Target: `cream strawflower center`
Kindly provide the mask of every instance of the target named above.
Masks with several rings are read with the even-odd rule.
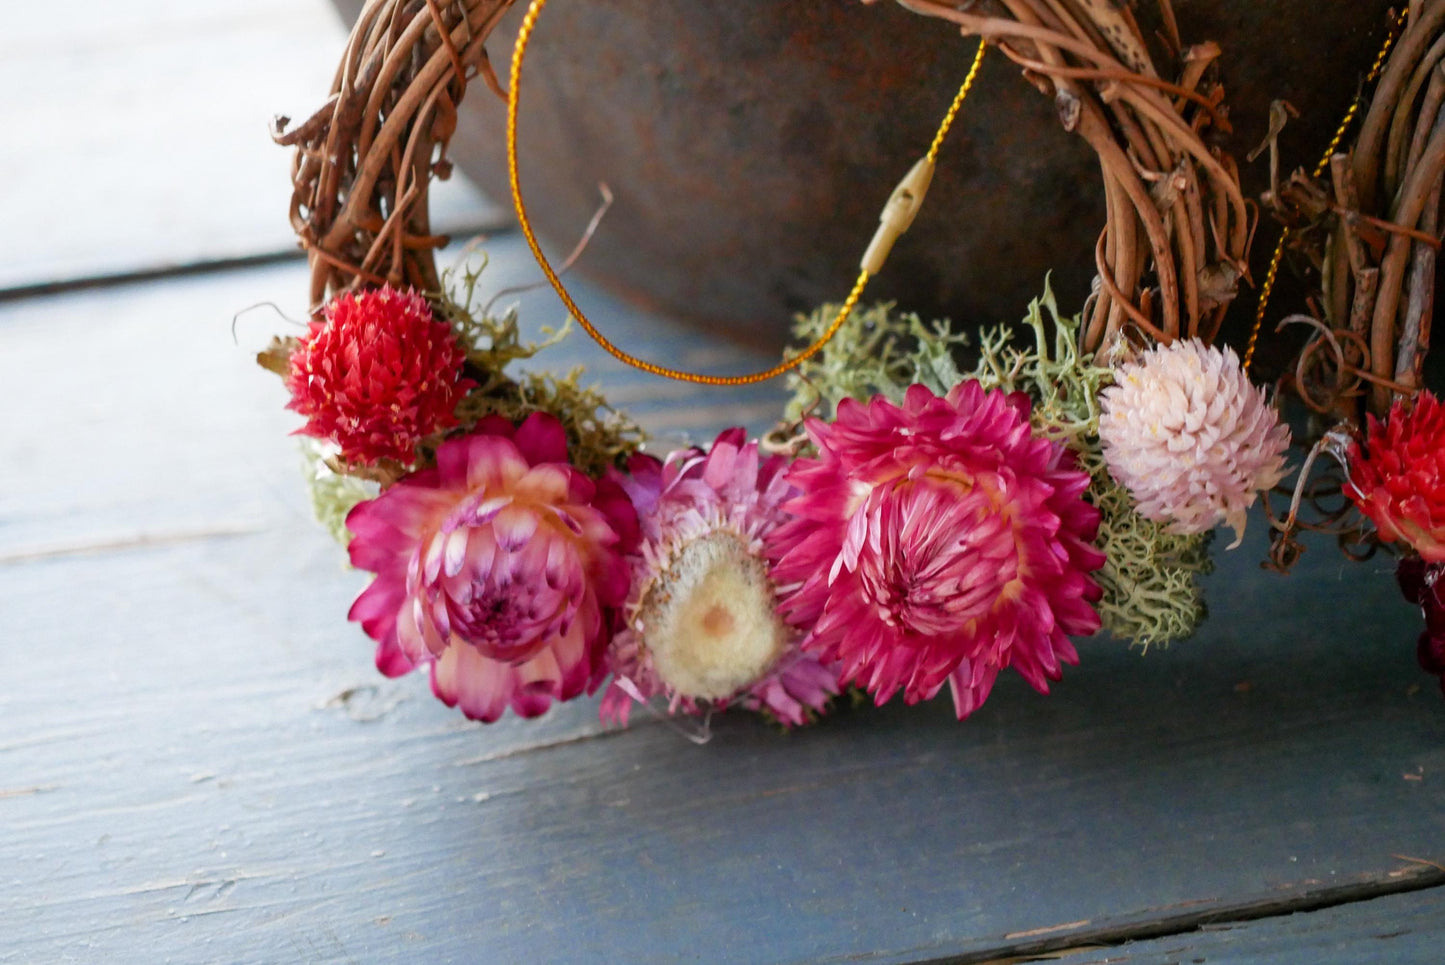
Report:
[[[776,614],[774,594],[763,562],[750,552],[741,538],[731,533],[715,531],[684,544],[644,595],[639,612],[639,634],[660,679],[680,694],[695,699],[725,699],[761,679],[784,650],[789,632]]]

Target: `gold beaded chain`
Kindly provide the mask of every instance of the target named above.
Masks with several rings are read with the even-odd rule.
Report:
[[[1269,301],[1281,263],[1284,250],[1292,232],[1287,224],[1282,229],[1262,284],[1254,320],[1243,361],[1244,371],[1249,371]],[[1362,96],[1357,96],[1346,111],[1333,137],[1313,171],[1312,176],[1317,179],[1323,176],[1348,129],[1357,115],[1362,103]],[[1365,84],[1372,84],[1378,77],[1388,56],[1406,21],[1409,11],[1408,5],[1398,13],[1365,79]]]
[[[744,385],[762,382],[787,372],[819,352],[833,337],[856,306],[870,278],[879,271],[894,242],[909,227],[920,208],[942,144],[976,78],[987,43],[981,40],[969,70],[941,123],[929,149],[894,190],[880,218],[881,223],[862,260],[857,280],[831,325],[812,345],[766,370],[739,376],[718,376],[682,371],[639,359],[614,344],[594,326],[570,296],[536,240],[520,188],[517,142],[517,124],[522,65],[526,49],[546,0],[531,0],[516,38],[509,79],[506,132],[507,152],[512,200],[520,228],[539,267],[568,310],[590,336],[611,355],[626,364],[658,376],[691,383],[720,386]]]

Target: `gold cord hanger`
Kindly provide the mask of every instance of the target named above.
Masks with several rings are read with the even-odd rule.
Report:
[[[1270,297],[1277,278],[1285,247],[1292,233],[1287,224],[1282,229],[1262,283],[1255,316],[1243,360],[1243,369],[1247,373],[1250,368]],[[1311,175],[1316,179],[1322,178],[1332,158],[1361,107],[1363,96],[1357,96],[1346,111],[1334,135]],[[1398,14],[1365,78],[1365,84],[1372,84],[1378,78],[1389,52],[1405,24],[1409,11],[1408,5]]]
[[[895,189],[881,214],[879,227],[862,260],[857,280],[831,325],[812,345],[766,370],[739,376],[715,376],[678,370],[640,359],[621,349],[600,332],[575,303],[540,248],[533,231],[520,188],[517,142],[517,125],[522,66],[526,49],[546,0],[531,0],[517,35],[509,77],[506,132],[508,164],[513,205],[522,233],[541,270],[572,316],[601,347],[618,360],[652,374],[676,380],[705,385],[743,385],[765,381],[789,371],[820,351],[841,327],[858,302],[870,278],[878,272],[897,238],[912,224],[930,182],[941,145],[977,75],[987,42],[981,40],[970,68],[942,122],[927,153],[913,167]]]

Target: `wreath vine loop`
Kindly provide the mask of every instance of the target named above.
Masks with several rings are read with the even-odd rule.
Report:
[[[441,288],[434,252],[448,241],[431,229],[428,194],[433,178],[449,178],[452,168],[445,151],[457,125],[457,109],[471,80],[479,76],[500,96],[502,92],[484,45],[512,0],[369,0],[355,23],[324,106],[293,128],[287,118],[278,119],[274,139],[281,145],[295,147],[290,221],[311,264],[311,303],[318,310],[329,296],[365,285],[392,284],[434,294]]]
[[[1412,397],[1422,386],[1422,367],[1429,344],[1441,223],[1441,182],[1445,175],[1445,4],[1415,4],[1395,17],[1394,30],[1365,79],[1375,85],[1367,103],[1357,100],[1347,112],[1336,137],[1312,172],[1297,171],[1281,184],[1274,185],[1267,199],[1286,227],[1282,245],[1299,253],[1319,281],[1315,335],[1302,347],[1293,388],[1314,409],[1358,426],[1367,412],[1383,417],[1394,400]],[[1344,135],[1363,105],[1363,116],[1354,141],[1345,143]],[[1333,343],[1328,352],[1320,353],[1321,340]]]

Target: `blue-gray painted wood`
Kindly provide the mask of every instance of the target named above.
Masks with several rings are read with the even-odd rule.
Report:
[[[303,273],[275,268],[0,306],[0,380],[6,404],[0,451],[0,960],[192,962],[906,962],[1072,943],[1208,911],[1220,914],[1441,875],[1394,855],[1445,861],[1445,702],[1412,662],[1417,616],[1399,600],[1386,563],[1346,564],[1329,546],[1313,546],[1295,577],[1261,574],[1262,522],[1209,581],[1214,619],[1197,639],[1145,656],[1096,640],[1046,699],[1009,674],[974,719],[957,724],[947,703],[844,711],[815,729],[784,735],[747,716],[719,719],[712,742],[699,748],[657,721],[605,734],[584,702],[535,721],[473,726],[431,699],[424,680],[382,681],[371,668],[369,643],[343,616],[362,580],[307,517],[280,386],[246,358],[278,324],[262,315],[242,318],[242,348],[230,345],[231,312],[267,297],[298,313]],[[763,429],[777,401],[776,387],[712,396],[635,379],[599,362],[599,379],[658,430],[709,433],[735,419]],[[741,369],[764,360],[629,312],[583,287],[578,296],[640,353]],[[511,240],[493,245],[495,285],[535,277]],[[527,299],[531,323],[559,321],[544,298]],[[580,340],[561,355],[597,359]]]
[[[1392,965],[1438,965],[1445,950],[1445,887],[1390,896],[1298,914],[1210,926],[1185,934],[1074,954],[1062,959],[1070,965],[1331,965],[1361,965],[1365,963],[1388,963]]]
[[[287,113],[300,120],[325,101],[347,34],[327,0],[249,0],[245,4],[187,3],[170,0],[68,0],[62,16],[45,3],[7,2],[0,37],[0,168],[0,207],[13,229],[0,234],[0,291],[137,270],[153,270],[296,249],[287,221],[291,153],[272,144],[268,133],[274,116]],[[508,218],[506,214],[459,176],[433,190],[433,222],[441,231],[470,230]]]

